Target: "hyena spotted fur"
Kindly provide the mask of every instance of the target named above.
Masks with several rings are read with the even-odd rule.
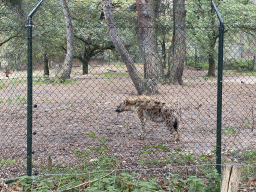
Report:
[[[142,130],[139,136],[140,140],[145,138],[145,128],[146,122],[148,119],[154,122],[165,122],[166,125],[175,138],[174,141],[179,141],[180,139],[179,127],[181,114],[181,111],[177,102],[175,103],[171,106],[167,106],[166,103],[161,102],[153,99],[148,96],[144,95],[139,95],[141,96],[131,96],[122,101],[120,105],[117,107],[116,112],[121,113],[119,112],[128,111],[133,111],[137,112],[137,113],[142,125]]]

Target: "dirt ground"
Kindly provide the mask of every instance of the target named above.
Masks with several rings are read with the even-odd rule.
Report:
[[[184,85],[159,85],[160,94],[152,95],[153,98],[170,103],[175,99],[179,100],[182,110],[182,128],[181,141],[176,143],[172,141],[172,137],[163,124],[158,124],[148,121],[146,127],[146,140],[139,140],[138,135],[141,130],[139,120],[136,114],[131,112],[116,113],[115,109],[120,101],[136,92],[130,78],[124,75],[115,75],[125,73],[125,68],[113,65],[109,66],[95,66],[91,68],[89,75],[80,75],[82,69],[78,68],[72,72],[72,82],[67,84],[45,84],[35,83],[33,89],[33,100],[37,107],[33,109],[33,129],[36,133],[33,137],[33,150],[34,170],[47,162],[47,158],[51,156],[54,166],[59,162],[66,164],[76,164],[78,160],[74,152],[76,150],[82,151],[91,146],[98,145],[96,140],[88,137],[88,133],[95,132],[96,136],[106,138],[106,144],[110,149],[108,155],[118,156],[122,168],[140,168],[139,160],[142,147],[163,144],[170,149],[180,149],[190,151],[196,154],[208,154],[215,149],[216,144],[217,78],[208,79],[204,77],[205,71],[184,70]],[[225,75],[223,80],[223,108],[222,112],[223,118],[222,127],[223,131],[222,142],[222,153],[235,150],[238,157],[247,149],[255,148],[256,142],[256,132],[254,124],[256,93],[255,76],[249,76]],[[14,82],[13,78],[22,77],[26,78],[26,71],[17,73],[12,73],[9,79],[5,78],[2,72],[0,76],[3,83],[8,86],[0,88],[0,159],[17,159],[17,164],[3,168],[0,172],[0,179],[24,174],[26,165],[26,106],[25,102],[27,91],[25,81]],[[159,158],[169,155],[160,153],[155,156]],[[41,72],[34,71],[35,78],[39,77]],[[52,77],[55,72],[51,71]]]

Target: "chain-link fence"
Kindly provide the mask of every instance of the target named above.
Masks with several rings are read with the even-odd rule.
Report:
[[[210,2],[197,1],[184,4],[166,1],[160,1],[154,5],[142,3],[138,4],[133,2],[127,3],[117,2],[110,5],[108,1],[99,2],[69,0],[68,5],[74,38],[67,42],[68,27],[63,14],[63,6],[57,1],[44,1],[33,18],[33,77],[32,151],[33,157],[33,175],[41,175],[44,180],[54,175],[59,184],[59,188],[63,187],[62,181],[77,179],[84,183],[83,188],[93,187],[94,180],[103,182],[106,175],[112,176],[109,182],[126,183],[126,189],[138,186],[142,187],[141,180],[147,180],[153,175],[163,183],[158,183],[165,190],[170,190],[178,174],[189,183],[193,176],[204,178],[215,178],[217,185],[220,180],[217,174],[211,176],[206,174],[213,171],[216,164],[217,90],[219,20]],[[248,0],[247,2],[218,2],[217,6],[225,24],[224,35],[224,51],[222,109],[222,164],[232,162],[245,164],[241,188],[255,190],[255,162],[256,158],[255,143],[256,139],[254,126],[256,81],[255,75],[256,65],[255,20],[254,13],[256,6]],[[34,1],[13,6],[2,0],[0,14],[1,19],[0,30],[0,138],[0,179],[9,178],[26,174],[27,148],[27,38],[26,17],[38,2]],[[140,136],[142,130],[141,121],[142,116],[130,111],[117,113],[115,108],[127,98],[134,101],[139,100],[138,93],[148,93],[154,104],[150,100],[145,103],[146,107],[140,103],[136,108],[142,108],[152,118],[146,122],[144,139]],[[169,127],[164,123],[158,122],[157,117],[165,121],[174,116],[179,107],[182,115]],[[179,140],[173,139],[178,124]],[[72,54],[73,64],[69,67],[68,58]],[[145,13],[145,5],[152,8]],[[125,175],[125,171],[136,175]],[[172,181],[165,185],[168,179]],[[173,127],[174,133],[170,132]]]

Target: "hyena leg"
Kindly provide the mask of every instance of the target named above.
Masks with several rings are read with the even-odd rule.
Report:
[[[139,136],[139,139],[143,140],[145,137],[145,128],[146,120],[144,116],[143,110],[141,109],[139,109],[138,112],[138,116],[141,122],[142,127],[142,131],[141,132],[138,136]]]

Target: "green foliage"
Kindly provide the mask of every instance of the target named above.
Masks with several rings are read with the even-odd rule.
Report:
[[[195,63],[195,61],[187,61],[186,66],[186,67],[191,68],[195,68],[196,67],[203,70],[207,70],[209,66],[209,64],[207,63],[200,63],[202,62],[198,63]]]
[[[77,157],[83,160],[83,166],[87,168],[88,170],[92,170],[95,168],[102,170],[110,169],[114,169],[118,165],[118,161],[116,157],[109,156],[105,156],[109,150],[108,146],[106,144],[106,138],[102,137],[97,137],[95,133],[96,132],[90,132],[89,134],[88,132],[88,137],[93,139],[97,140],[98,145],[93,146],[86,148],[88,149],[84,151],[80,151],[76,150],[75,152],[77,155]],[[97,158],[93,159],[91,159],[88,163],[88,158],[93,155]]]
[[[192,175],[187,177],[186,179],[182,179],[180,175],[176,174],[170,174],[164,184],[160,184],[161,182],[155,178],[151,178],[147,180],[138,179],[142,177],[142,175],[135,173],[129,174],[131,173],[124,172],[117,175],[115,171],[109,172],[102,171],[104,172],[92,173],[90,175],[90,186],[88,181],[82,182],[85,177],[89,179],[86,175],[78,176],[73,174],[60,176],[55,176],[55,178],[43,177],[33,177],[33,178],[25,176],[21,177],[21,179],[11,184],[13,186],[17,185],[22,187],[22,191],[31,191],[33,188],[33,191],[50,191],[56,189],[61,190],[65,190],[80,191],[82,186],[83,191],[88,191],[92,192],[97,191],[122,191],[126,192],[147,191],[156,191],[160,192],[173,190],[182,192],[183,191],[195,191],[214,192],[218,192],[220,189],[220,184],[221,178],[217,172],[217,171],[210,173],[203,179]]]
[[[205,191],[212,192],[218,192],[220,191],[221,183],[221,175],[216,171],[218,170],[214,169],[210,172],[209,172],[206,174],[207,182],[209,182],[208,186],[207,184],[205,190]]]
[[[248,164],[256,165],[256,149],[252,149],[254,150],[248,150],[243,153],[242,158],[243,158],[248,162],[250,163]]]
[[[169,160],[167,159],[161,160],[157,158],[148,158],[149,154],[151,156],[158,153],[166,153],[171,151],[164,145],[166,144],[161,144],[159,145],[153,145],[149,147],[147,146],[143,146],[141,151],[140,152],[140,158],[141,156],[140,163],[143,165],[145,165],[151,168],[155,166],[154,165],[160,166],[164,166],[165,164],[169,163]]]
[[[211,5],[211,1],[205,0],[195,0],[187,3],[186,7],[187,13],[186,12],[187,35],[188,44],[187,51],[187,56],[190,57],[196,54],[200,57],[204,58],[213,57],[217,60],[217,46],[219,30],[219,21],[217,15],[215,11]],[[242,40],[246,39],[244,31],[246,27],[246,31],[254,30],[252,26],[255,21],[253,10],[255,9],[255,5],[250,1],[231,0],[229,1],[215,1],[220,14],[225,24],[225,42],[224,46],[225,48],[225,52],[224,57],[228,56],[231,57],[236,57],[238,56],[233,46],[240,45]],[[252,66],[250,61],[241,61],[234,62],[230,63],[224,64],[224,68],[231,67],[237,70],[252,70]],[[199,68],[205,69],[210,65],[199,60],[198,65]],[[252,49],[251,44],[245,42],[245,48],[244,52],[248,52]],[[189,61],[187,66],[195,67],[195,61]],[[252,39],[256,39],[253,36]]]
[[[122,170],[118,170],[119,164],[116,157],[106,156],[109,149],[106,144],[106,139],[102,137],[98,137],[93,131],[87,134],[89,138],[97,142],[96,147],[89,147],[84,151],[75,151],[77,157],[81,159],[82,163],[71,169],[65,170],[65,174],[58,174],[28,177],[24,176],[17,181],[11,184],[14,189],[16,186],[22,189],[22,191],[62,191],[66,190],[71,191],[86,191],[90,192],[99,191],[122,191],[126,192],[147,191],[157,191],[161,192],[166,191],[175,191],[180,192],[187,191],[220,192],[221,177],[213,166],[211,166],[212,162],[209,158],[209,156],[204,155],[198,156],[194,155],[190,152],[179,149],[175,149],[171,152],[164,144],[148,146],[143,146],[141,153],[143,155],[152,155],[160,152],[169,154],[168,164],[172,163],[172,167],[176,165],[193,165],[193,163],[200,164],[209,164],[204,166],[198,166],[196,174],[192,172],[187,175],[187,173],[176,174],[170,173],[165,179],[159,180],[158,176],[153,176],[146,178],[142,175],[137,173],[129,173]],[[243,158],[248,159],[252,157],[252,161],[256,161],[256,150],[244,152]],[[53,171],[59,172],[59,165],[56,165]],[[1,160],[0,164],[7,164],[8,160]],[[88,160],[91,156],[95,156],[95,159]],[[152,173],[149,169],[148,171],[148,177]],[[80,174],[82,170],[84,174]],[[60,167],[64,166],[60,164]],[[183,169],[181,166],[179,169]]]
[[[239,59],[241,60],[230,59],[225,61],[224,62],[224,69],[228,70],[245,71],[253,71],[253,60]]]
[[[183,179],[177,174],[170,174],[170,176],[168,178],[169,182],[171,182],[170,189],[170,191],[174,189],[181,192],[186,191],[190,192],[194,191],[211,192],[218,192],[220,191],[221,177],[217,172],[217,171],[215,168],[213,171],[206,175],[205,179],[203,179],[193,175],[189,176],[188,177],[187,179]]]

